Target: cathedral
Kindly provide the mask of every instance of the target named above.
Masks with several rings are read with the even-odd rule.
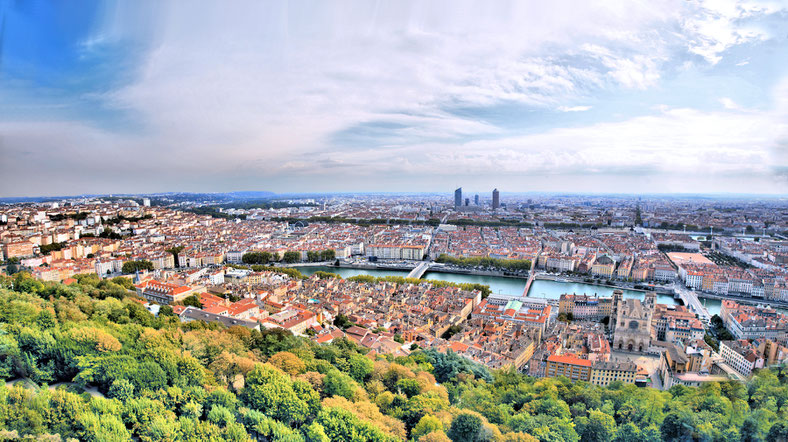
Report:
[[[613,314],[611,318],[614,334],[612,349],[643,352],[649,348],[651,341],[651,325],[655,307],[656,297],[655,292],[647,292],[643,301],[636,299],[623,299],[622,291],[616,290],[613,295]]]

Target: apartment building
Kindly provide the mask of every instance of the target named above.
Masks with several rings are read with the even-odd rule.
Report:
[[[739,340],[735,341],[720,341],[720,355],[729,366],[745,377],[749,377],[754,368],[762,368],[764,364],[764,359],[759,356],[756,348],[746,340]]]
[[[193,293],[193,288],[186,286],[182,286],[153,280],[149,280],[135,285],[136,291],[138,296],[147,300],[161,304],[170,304],[181,301]]]
[[[595,385],[606,386],[615,381],[620,381],[626,383],[634,383],[637,375],[637,364],[630,362],[598,361],[592,365],[590,382]]]
[[[564,376],[573,381],[589,381],[591,376],[592,368],[592,362],[570,354],[563,355],[552,355],[548,356],[545,371],[545,377],[553,377]]]

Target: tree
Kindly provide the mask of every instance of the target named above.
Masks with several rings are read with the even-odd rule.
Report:
[[[642,442],[642,435],[640,429],[636,425],[631,422],[627,422],[619,427],[616,435],[615,442]]]
[[[225,427],[229,424],[235,422],[235,419],[232,412],[224,406],[220,405],[214,405],[210,410],[207,415],[207,420],[221,427]]]
[[[323,261],[332,261],[336,258],[336,254],[335,250],[331,249],[328,249],[320,251],[320,260]]]
[[[765,441],[764,435],[762,430],[761,425],[755,417],[749,416],[743,423],[740,430],[742,442],[761,442]]]
[[[329,440],[334,441],[360,442],[367,441],[371,442],[376,441],[385,441],[394,440],[374,425],[362,421],[351,412],[337,407],[332,407],[321,411],[318,415],[316,422],[322,426],[325,434]]]
[[[339,396],[344,397],[347,399],[352,399],[357,386],[351,377],[337,370],[330,370],[323,379],[323,389],[326,395],[331,396]]]
[[[138,260],[136,261],[128,261],[123,264],[122,268],[122,272],[126,274],[134,273],[138,271],[151,271],[155,269],[151,261],[145,260]]]
[[[260,252],[251,252],[245,253],[242,257],[242,262],[246,264],[266,264],[272,261],[272,253],[265,251]]]
[[[577,420],[578,433],[583,441],[600,442],[612,440],[615,436],[616,430],[616,424],[613,417],[599,410],[591,410],[588,417],[582,417]]]
[[[203,307],[200,298],[197,294],[195,294],[188,297],[183,300],[183,304],[186,306],[192,306],[200,309]]]
[[[374,364],[372,360],[365,356],[360,354],[351,354],[348,360],[348,373],[356,382],[362,383],[368,380],[372,373],[374,368]]]
[[[119,276],[112,279],[111,282],[120,286],[128,290],[133,290],[135,289],[134,284],[131,278]]]
[[[82,440],[300,440],[325,442],[333,440],[395,440],[447,441],[446,430],[455,440],[550,441],[600,440],[654,442],[663,440],[778,441],[788,438],[784,412],[788,402],[788,377],[782,368],[757,370],[749,382],[709,383],[699,388],[675,386],[666,392],[616,383],[605,388],[561,378],[533,379],[513,369],[490,370],[450,351],[418,350],[407,356],[368,356],[364,349],[344,338],[320,345],[282,329],[260,331],[198,322],[183,324],[166,317],[167,307],[163,305],[158,320],[138,303],[113,297],[112,292],[127,290],[113,280],[102,280],[96,275],[77,275],[71,286],[35,280],[27,273],[0,279],[0,379],[28,378],[20,385],[0,387],[0,438],[49,440],[51,435]],[[109,399],[74,394],[63,388],[38,388],[31,385],[73,380],[77,387],[95,387]]]
[[[78,416],[77,421],[80,428],[79,435],[79,440],[90,441],[115,441],[128,440],[131,438],[125,426],[119,417],[111,414],[107,415],[99,415],[93,412],[85,412]]]
[[[126,379],[116,379],[112,384],[109,389],[108,394],[109,397],[118,399],[121,401],[126,401],[134,397],[134,385]]]
[[[242,400],[251,407],[256,409],[277,420],[287,423],[302,423],[308,418],[310,411],[310,405],[303,399],[309,396],[302,394],[297,394],[293,387],[293,383],[287,375],[270,365],[258,365],[246,376],[246,384],[241,394]]]
[[[173,255],[173,259],[174,261],[175,267],[179,267],[179,253],[184,250],[184,246],[177,246],[166,249],[165,251]]]
[[[449,339],[454,335],[459,332],[462,331],[462,326],[458,325],[450,325],[444,332],[441,336],[442,339]]]
[[[666,415],[662,423],[660,428],[662,435],[665,440],[677,440],[691,437],[694,426],[693,416],[687,410],[676,410]]]
[[[287,263],[293,263],[297,262],[301,260],[301,253],[300,253],[296,251],[286,251],[283,255],[283,261]]]
[[[411,436],[413,439],[417,439],[424,435],[437,431],[441,431],[442,432],[444,428],[442,423],[437,417],[430,415],[424,415],[418,422],[411,432]]]
[[[772,441],[788,441],[788,422],[783,421],[774,423],[770,429],[767,436],[767,440]]]
[[[479,440],[479,436],[482,430],[482,421],[480,417],[475,414],[469,413],[459,413],[452,421],[447,436],[454,442],[475,442]]]
[[[17,264],[12,262],[6,266],[6,272],[8,275],[12,275],[16,274],[19,270],[19,268]]]
[[[424,351],[425,358],[433,367],[433,373],[437,382],[442,383],[450,381],[456,381],[457,377],[460,373],[472,374],[476,379],[484,379],[489,382],[492,382],[492,377],[488,369],[465,358],[458,355],[449,349],[445,354],[432,349]]]
[[[101,238],[105,238],[117,240],[122,239],[122,236],[114,231],[108,227],[105,227],[101,234],[99,235]]]
[[[293,353],[286,351],[282,351],[273,355],[269,358],[268,362],[285,372],[293,376],[304,372],[306,368],[305,363]]]
[[[416,379],[400,379],[396,384],[397,390],[401,392],[410,398],[421,393],[422,387],[420,382]]]
[[[339,313],[335,318],[333,322],[334,325],[343,329],[343,330],[348,328],[354,325],[349,319],[346,315]]]

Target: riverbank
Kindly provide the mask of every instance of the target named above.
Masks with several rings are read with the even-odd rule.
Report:
[[[650,290],[634,287],[638,284],[625,283],[627,284],[606,284],[602,283],[597,280],[587,281],[588,277],[576,276],[558,276],[541,273],[534,274],[534,280],[547,280],[566,283],[573,283],[597,286],[609,288],[626,290],[645,293]],[[654,290],[657,294],[674,296],[674,292],[670,289],[659,286],[654,286]]]
[[[342,262],[337,266],[332,262],[296,263],[281,266],[298,269],[301,268],[322,267],[341,269],[377,270],[388,271],[404,271],[409,272],[418,266],[422,261],[413,261],[413,263],[388,263],[384,261],[375,263],[352,263]],[[437,273],[458,274],[477,276],[485,276],[528,280],[528,275],[519,275],[504,271],[471,269],[432,262],[430,262],[430,267],[427,272]]]
[[[522,295],[527,282],[527,277],[521,276],[507,275],[503,272],[456,268],[443,265],[434,265],[429,268],[421,278],[425,280],[433,279],[459,283],[477,283],[489,285],[493,293],[497,293],[518,296]],[[384,262],[372,263],[342,263],[334,267],[333,262],[313,263],[298,263],[282,267],[294,268],[308,275],[321,271],[336,273],[345,278],[361,274],[375,276],[405,276],[422,261],[389,263]],[[534,282],[545,281],[558,284],[554,289],[565,293],[610,293],[617,289],[624,290],[631,297],[636,295],[641,298],[647,290],[635,287],[635,283],[606,284],[599,280],[586,281],[587,276],[565,275],[552,275],[540,272],[534,275]],[[753,305],[761,304],[770,305],[783,311],[788,310],[788,303],[768,300],[748,298],[730,295],[725,296],[696,292],[698,297],[710,301],[704,304],[710,314],[718,314],[720,301],[726,299]],[[655,285],[655,291],[658,296],[658,302],[672,305],[681,304],[681,300],[676,298],[674,293],[671,289]],[[540,297],[539,292],[531,288],[528,295]]]
[[[428,270],[428,272],[437,273],[460,274],[479,276],[487,276],[525,280],[529,279],[527,275],[520,275],[499,271],[489,271],[463,268],[431,266]]]
[[[696,291],[697,298],[723,301],[721,300],[730,300],[745,304],[754,305],[768,305],[782,310],[788,309],[788,302],[782,301],[769,300],[761,298],[755,298],[732,295],[720,295]]]
[[[526,296],[551,299],[559,299],[562,294],[573,294],[603,297],[611,297],[615,290],[622,290],[624,299],[643,299],[646,293],[641,290],[632,290],[627,288],[608,285],[590,284],[583,282],[574,282],[558,281],[550,279],[535,279]],[[657,303],[669,305],[680,305],[681,299],[675,299],[672,294],[664,294],[656,293]]]

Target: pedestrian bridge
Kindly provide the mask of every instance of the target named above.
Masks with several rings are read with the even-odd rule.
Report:
[[[427,270],[429,269],[430,265],[428,262],[422,262],[412,270],[410,272],[407,276],[407,278],[411,278],[420,279]]]

